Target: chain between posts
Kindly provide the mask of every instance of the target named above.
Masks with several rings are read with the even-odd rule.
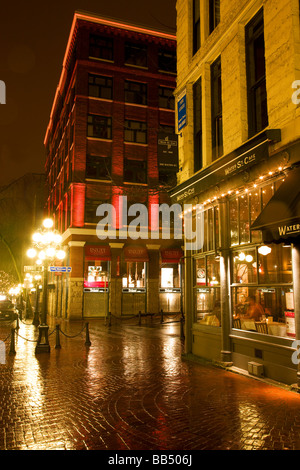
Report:
[[[56,343],[55,347],[56,349],[61,348],[60,341],[59,333],[61,332],[62,334],[68,338],[74,338],[79,336],[84,330],[85,328],[86,332],[86,336],[85,345],[90,347],[91,343],[89,333],[89,325],[90,324],[86,323],[80,332],[75,335],[68,335],[61,330],[60,325],[56,325],[55,329],[47,336],[51,336],[55,331],[56,333]],[[11,328],[11,332],[10,333],[4,341],[6,341],[10,338],[11,338],[10,345],[10,349],[9,354],[12,355],[16,354],[15,345],[15,337],[16,335],[22,339],[29,342],[33,342],[37,343],[39,341],[37,340],[33,340],[26,338],[19,334],[17,330],[18,329],[16,326],[15,328]]]

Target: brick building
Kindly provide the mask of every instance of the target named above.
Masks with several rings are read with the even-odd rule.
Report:
[[[299,203],[300,128],[299,87],[300,70],[299,57],[300,49],[299,0],[229,0],[177,0],[177,73],[176,104],[181,110],[177,124],[179,135],[179,161],[178,184],[172,192],[172,201],[187,204],[200,205],[205,222],[204,242],[201,249],[185,251],[185,281],[186,353],[191,354],[257,375],[263,374],[270,378],[290,384],[299,381],[298,365],[291,360],[296,340],[300,340]]]
[[[176,184],[176,165],[167,167],[158,159],[159,142],[176,142],[174,102],[173,92],[176,85],[176,39],[174,35],[84,13],[76,12],[74,18],[63,62],[63,68],[53,105],[45,140],[47,157],[46,172],[49,187],[48,212],[54,219],[56,228],[63,234],[63,242],[68,249],[67,263],[73,268],[69,276],[52,279],[55,290],[52,296],[53,312],[68,318],[103,316],[110,312],[115,315],[149,312],[180,310],[180,276],[181,240],[151,240],[149,233],[144,239],[131,240],[121,236],[133,217],[108,228],[116,230],[115,238],[99,239],[96,232],[97,223],[102,219],[96,213],[97,207],[103,204],[112,204],[119,215],[120,197],[126,195],[128,211],[134,203],[143,203],[151,213],[151,205],[169,202],[168,190]],[[171,274],[171,292],[166,293],[161,278]],[[144,226],[148,231],[148,219]]]

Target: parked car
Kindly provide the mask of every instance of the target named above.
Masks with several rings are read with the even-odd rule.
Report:
[[[12,303],[6,296],[2,295],[0,297],[0,320],[8,321],[12,321],[16,320],[18,316],[17,311]]]

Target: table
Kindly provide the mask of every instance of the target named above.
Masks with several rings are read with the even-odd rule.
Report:
[[[277,322],[268,322],[268,333],[271,335],[277,336],[281,336],[283,337],[287,336],[286,331],[287,333],[287,327],[285,323]]]

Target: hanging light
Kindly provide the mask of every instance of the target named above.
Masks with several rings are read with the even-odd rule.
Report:
[[[272,250],[271,247],[263,245],[264,246],[260,246],[258,249],[259,254],[260,254],[264,256],[265,256],[271,253]]]
[[[247,255],[245,259],[247,260],[245,261],[251,263],[253,260],[253,256],[251,255]]]

